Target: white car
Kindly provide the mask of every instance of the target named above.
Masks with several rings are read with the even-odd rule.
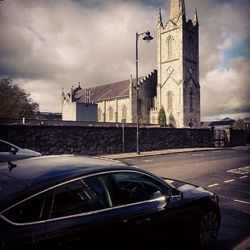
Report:
[[[26,149],[21,148],[13,144],[3,140],[0,140],[0,162],[8,161],[12,161],[27,158],[40,156],[42,155],[38,152],[32,150]]]

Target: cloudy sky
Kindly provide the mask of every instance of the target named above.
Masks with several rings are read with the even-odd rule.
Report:
[[[0,77],[10,77],[27,91],[31,93],[32,99],[40,104],[40,111],[60,112],[61,108],[60,96],[62,87],[66,91],[80,82],[83,87],[95,86],[121,80],[128,79],[130,74],[135,75],[135,33],[150,30],[155,38],[158,10],[162,7],[163,19],[165,24],[169,15],[169,0],[0,0]],[[195,8],[198,9],[200,28],[200,76],[202,120],[209,120],[228,116],[235,118],[250,116],[250,53],[249,49],[250,39],[250,24],[249,20],[250,6],[250,0],[185,0],[186,6],[187,18],[192,18]],[[141,75],[147,74],[156,68],[156,39],[149,43],[139,42],[140,55],[139,70]]]

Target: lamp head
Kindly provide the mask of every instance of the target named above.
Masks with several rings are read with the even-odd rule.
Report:
[[[149,42],[154,39],[153,38],[152,36],[151,36],[149,31],[148,30],[145,34],[145,37],[144,35],[143,40],[147,41],[145,42]]]

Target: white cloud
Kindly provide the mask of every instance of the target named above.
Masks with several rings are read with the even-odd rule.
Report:
[[[250,114],[250,107],[249,103],[250,97],[249,71],[250,67],[250,62],[243,58],[239,58],[231,60],[228,68],[221,68],[215,69],[207,73],[205,77],[201,79],[202,83],[202,94],[201,99],[202,113],[206,116],[211,116],[223,114],[247,113],[248,111]]]

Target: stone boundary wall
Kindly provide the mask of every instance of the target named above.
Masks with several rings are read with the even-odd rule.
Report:
[[[230,129],[230,140],[229,145],[232,146],[241,146],[246,145],[247,138],[247,134],[246,131],[241,129],[242,130],[236,129]]]
[[[13,143],[21,147],[32,149],[40,152],[45,155],[52,154],[67,154],[72,153],[86,155],[94,155],[120,153],[122,152],[122,127],[99,127],[77,126],[34,125],[0,125],[0,139],[2,139]],[[140,151],[145,151],[165,149],[176,148],[199,147],[213,147],[214,145],[213,131],[209,129],[189,129],[159,128],[140,128]],[[125,152],[136,152],[136,127],[125,127]]]

